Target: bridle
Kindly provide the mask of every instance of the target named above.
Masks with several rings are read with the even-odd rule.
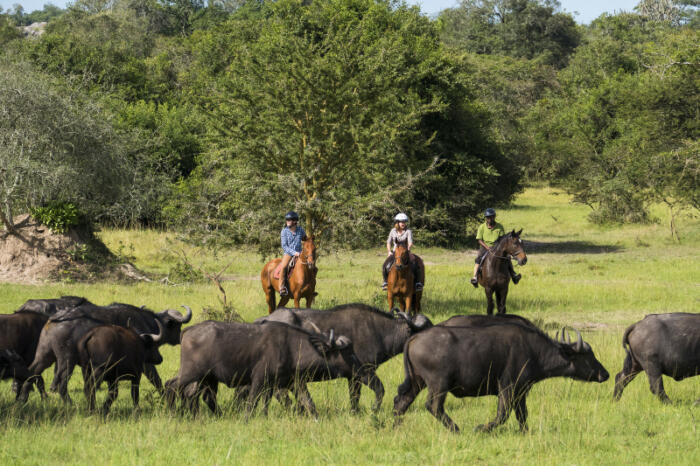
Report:
[[[518,250],[506,255],[502,256],[498,256],[494,251],[495,248],[492,248],[487,251],[487,254],[492,256],[496,259],[509,260],[516,257],[517,255],[521,254],[525,254],[525,250],[521,246]]]
[[[309,258],[313,259],[313,252],[309,254],[300,254],[298,259],[301,264],[306,265],[308,269],[313,269],[314,265],[315,265],[315,261],[313,261],[309,260]],[[303,259],[304,256],[307,260],[305,262]]]
[[[398,249],[398,243],[396,248],[393,253],[394,257],[394,261],[391,268],[395,268],[397,270],[401,270],[408,265],[408,261],[410,260],[410,253],[407,248],[405,254],[408,258],[407,262],[406,263],[398,264],[397,263],[396,259],[402,256],[397,256],[396,253],[396,249]]]

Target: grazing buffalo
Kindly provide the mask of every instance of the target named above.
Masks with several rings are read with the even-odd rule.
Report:
[[[34,359],[41,331],[49,316],[37,312],[29,311],[19,311],[13,314],[0,315],[0,350],[13,350],[23,361],[25,366],[29,366]],[[46,395],[44,389],[44,384],[43,379],[39,378],[36,383],[43,398]],[[13,389],[19,394],[19,383],[24,381],[15,380],[13,384]]]
[[[163,331],[159,344],[179,344],[181,325],[191,320],[192,312],[186,305],[187,313],[185,317],[177,311],[170,309],[158,313],[126,304],[116,303],[106,306],[97,306],[93,304],[85,304],[75,308],[60,312],[50,317],[41,333],[34,361],[29,368],[33,375],[38,376],[55,361],[57,368],[55,380],[59,393],[64,401],[71,402],[67,390],[68,381],[75,366],[79,361],[77,347],[78,343],[89,330],[99,325],[110,324],[133,328],[137,333],[156,333],[162,325]],[[147,363],[144,371],[147,377],[158,390],[162,390],[162,383],[154,365]],[[34,378],[24,383],[20,396],[20,401],[26,401]]]
[[[22,357],[15,351],[6,349],[2,349],[0,352],[0,380],[8,379],[12,379],[23,383],[30,375],[29,371]]]
[[[458,432],[458,427],[445,412],[444,403],[448,392],[457,397],[495,395],[499,397],[496,418],[490,423],[478,426],[477,430],[490,431],[506,421],[510,413],[514,409],[522,431],[527,429],[527,414],[526,397],[530,389],[536,382],[550,377],[565,376],[578,380],[603,382],[609,378],[608,373],[595,356],[590,346],[582,340],[579,332],[576,343],[564,342],[564,330],[560,341],[553,340],[534,326],[499,320],[492,324],[456,326],[452,327],[439,325],[411,337],[406,344],[404,351],[405,380],[399,387],[394,402],[394,414],[397,423],[421,390],[427,385],[429,392],[425,407],[451,431]]]
[[[177,376],[166,383],[167,397],[172,407],[176,392],[186,399],[192,413],[197,411],[199,393],[213,413],[219,412],[216,400],[219,382],[231,387],[250,386],[247,397],[246,418],[252,414],[259,399],[263,399],[263,411],[266,415],[271,393],[276,389],[288,389],[293,392],[300,407],[315,416],[316,410],[306,386],[307,382],[333,379],[341,377],[351,378],[355,372],[361,371],[361,365],[353,353],[352,341],[346,336],[336,336],[332,329],[328,335],[277,322],[269,322],[263,325],[206,321],[189,328],[183,332],[181,346],[181,364]]]
[[[700,374],[700,314],[682,313],[648,314],[644,319],[628,327],[624,333],[622,341],[626,354],[622,369],[615,377],[614,399],[619,400],[626,385],[631,382],[639,372],[646,371],[651,391],[664,403],[671,402],[664,389],[662,375],[670,376],[677,381]],[[695,402],[700,405],[700,398]]]
[[[159,334],[138,334],[131,329],[115,325],[101,325],[93,328],[87,332],[78,344],[78,355],[83,374],[85,395],[88,401],[88,410],[95,410],[95,392],[103,380],[108,383],[108,395],[103,407],[103,414],[107,414],[112,404],[118,396],[118,381],[128,379],[131,383],[131,394],[135,409],[138,409],[140,379],[145,364],[158,364],[162,363],[162,357],[158,351],[158,344],[164,333],[160,321],[155,321],[159,329]]]
[[[25,302],[16,312],[29,311],[37,312],[49,316],[61,311],[67,310],[76,307],[86,304],[93,304],[83,297],[69,296],[64,296],[54,299],[31,299]]]
[[[368,375],[367,384],[375,393],[374,411],[379,411],[384,394],[384,386],[375,372],[380,365],[403,351],[404,344],[414,334],[432,326],[429,319],[421,314],[411,317],[402,312],[391,314],[364,304],[345,304],[326,310],[300,309],[280,309],[267,316],[256,320],[257,323],[276,321],[298,326],[311,331],[327,332],[333,329],[340,334],[347,336],[353,341],[354,351],[358,359],[363,365]],[[361,388],[358,377],[348,377],[351,407],[353,411],[358,411]]]

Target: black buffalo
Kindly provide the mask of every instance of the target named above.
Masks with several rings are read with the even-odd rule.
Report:
[[[63,296],[59,298],[49,299],[31,299],[25,302],[16,312],[29,311],[38,312],[49,316],[61,311],[67,310],[76,307],[86,304],[92,304],[86,298],[73,296]]]
[[[163,334],[159,344],[179,344],[181,325],[191,320],[192,312],[186,305],[187,313],[185,317],[177,311],[171,309],[156,313],[150,310],[120,303],[114,303],[107,306],[99,306],[89,303],[78,307],[57,313],[50,317],[41,333],[34,361],[29,368],[33,375],[38,376],[55,361],[57,366],[55,380],[59,393],[65,402],[70,402],[67,389],[69,379],[75,366],[79,362],[77,347],[78,343],[89,330],[99,325],[110,324],[133,328],[137,333],[159,333],[159,322],[163,329]],[[146,364],[144,370],[147,377],[158,390],[162,390],[162,382],[153,364]],[[24,384],[19,399],[26,402],[34,378]]]
[[[177,392],[183,397],[192,411],[196,412],[200,393],[212,412],[219,413],[216,399],[219,382],[231,387],[249,386],[246,407],[246,418],[254,411],[259,399],[263,398],[263,412],[267,413],[270,396],[275,389],[288,389],[293,392],[300,407],[315,416],[316,410],[306,386],[307,382],[351,377],[354,372],[361,371],[361,365],[353,353],[352,341],[345,336],[337,336],[332,329],[327,335],[276,322],[269,322],[263,325],[206,321],[188,328],[183,332],[181,344],[181,364],[177,376],[166,384],[167,394],[171,407]]]
[[[118,395],[118,381],[123,380],[131,381],[131,394],[135,409],[138,408],[140,379],[145,364],[158,364],[162,363],[162,357],[158,351],[158,345],[163,335],[162,326],[156,321],[160,329],[159,334],[138,334],[132,329],[114,325],[101,325],[93,328],[86,333],[78,344],[78,353],[84,381],[84,392],[88,402],[88,408],[91,412],[95,407],[95,392],[103,380],[108,383],[108,395],[103,407],[103,413],[107,414],[112,404]]]
[[[391,314],[364,304],[355,303],[338,306],[327,310],[299,309],[279,309],[268,316],[255,320],[259,323],[276,321],[298,326],[311,331],[329,332],[332,328],[339,334],[345,335],[352,340],[355,354],[364,367],[368,377],[362,380],[350,377],[348,379],[351,407],[354,412],[359,409],[360,383],[366,383],[375,393],[374,411],[379,410],[384,394],[384,386],[375,372],[380,365],[403,351],[404,344],[414,334],[432,326],[430,320],[422,314],[410,317],[405,313],[401,312]]]
[[[577,380],[602,382],[608,379],[608,373],[595,356],[590,346],[582,340],[579,332],[576,343],[564,342],[564,330],[561,341],[555,341],[532,325],[523,325],[514,321],[510,322],[499,320],[481,325],[444,326],[439,325],[411,337],[404,350],[405,381],[398,387],[398,394],[394,400],[394,413],[397,423],[421,390],[427,386],[429,391],[426,408],[450,430],[458,432],[458,427],[444,411],[444,403],[448,392],[457,397],[499,395],[497,416],[492,422],[478,426],[477,430],[489,431],[506,421],[513,408],[522,430],[527,429],[527,414],[526,397],[531,387],[538,381],[555,376],[566,376]]]
[[[648,314],[644,319],[628,327],[624,333],[622,341],[626,354],[622,370],[615,377],[614,399],[619,400],[626,385],[631,382],[639,372],[646,371],[651,391],[664,403],[671,402],[664,389],[662,375],[670,376],[677,381],[700,374],[700,314],[682,313]],[[700,405],[700,398],[695,402]]]
[[[22,311],[12,314],[0,315],[0,350],[13,350],[23,361],[25,366],[29,366],[34,359],[35,354],[40,334],[44,325],[48,319],[48,316],[37,312],[27,311]],[[36,384],[43,398],[45,395],[43,379],[39,378]],[[19,395],[19,383],[24,382],[16,379],[13,384],[15,390]]]
[[[30,374],[28,369],[22,357],[15,351],[6,349],[2,349],[0,352],[0,380],[11,379],[22,382],[29,378]]]

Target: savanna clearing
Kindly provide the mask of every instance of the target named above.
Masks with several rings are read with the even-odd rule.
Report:
[[[494,417],[496,397],[455,399],[449,395],[445,409],[464,432],[453,436],[424,409],[425,390],[416,400],[399,428],[392,428],[391,404],[404,374],[401,355],[385,364],[377,371],[387,390],[380,414],[373,416],[369,410],[373,394],[363,386],[362,415],[350,415],[346,380],[310,384],[310,390],[319,411],[318,421],[286,412],[273,400],[268,418],[257,416],[246,424],[232,406],[232,391],[222,387],[219,397],[225,416],[216,419],[203,405],[198,419],[168,413],[148,381],[143,377],[141,412],[134,415],[126,384],[107,419],[87,414],[79,368],[74,373],[69,387],[76,406],[65,408],[55,394],[44,404],[34,391],[27,406],[15,406],[8,381],[0,385],[0,462],[29,464],[66,463],[199,463],[451,463],[456,461],[480,463],[617,464],[698,464],[700,460],[700,408],[692,405],[700,394],[700,376],[677,383],[665,377],[666,390],[674,403],[665,407],[650,392],[643,373],[628,386],[619,404],[611,401],[615,374],[621,369],[624,354],[620,340],[625,327],[651,313],[684,311],[697,313],[700,303],[700,219],[687,215],[679,222],[680,244],[671,240],[664,209],[655,210],[658,224],[600,227],[585,221],[589,208],[569,203],[569,196],[553,188],[528,188],[509,210],[500,210],[497,218],[507,229],[522,228],[529,262],[517,270],[524,275],[519,285],[510,287],[507,310],[533,320],[552,335],[562,324],[580,329],[612,377],[602,384],[556,379],[537,384],[528,397],[530,433],[520,434],[514,416],[492,434],[473,433],[471,428]],[[110,248],[130,255],[138,269],[164,277],[177,262],[183,247],[190,261],[213,273],[231,261],[223,282],[229,301],[248,322],[267,312],[258,276],[263,262],[254,250],[231,250],[202,253],[178,242],[173,234],[151,231],[104,230],[100,235]],[[218,290],[209,282],[174,286],[157,283],[53,283],[36,286],[0,284],[0,312],[12,312],[28,299],[79,295],[101,305],[117,300],[158,310],[187,303],[195,312],[194,322],[201,321],[203,307],[220,307]],[[419,236],[415,251],[423,257],[427,269],[422,309],[436,324],[452,315],[485,312],[484,292],[468,284],[475,252],[420,248]],[[335,254],[320,249],[317,308],[358,301],[386,308],[385,294],[380,289],[384,247],[378,244],[376,249]],[[158,369],[164,381],[175,375],[179,364],[179,347],[162,346],[164,362]],[[44,372],[45,381],[51,382],[51,370]],[[98,394],[98,403],[105,395],[104,386]]]

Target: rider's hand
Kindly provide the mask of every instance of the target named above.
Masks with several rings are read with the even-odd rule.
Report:
[[[388,251],[387,254],[388,257],[392,255],[392,252],[390,251]]]
[[[300,252],[295,252],[294,254],[295,256],[299,256],[300,254]]]

